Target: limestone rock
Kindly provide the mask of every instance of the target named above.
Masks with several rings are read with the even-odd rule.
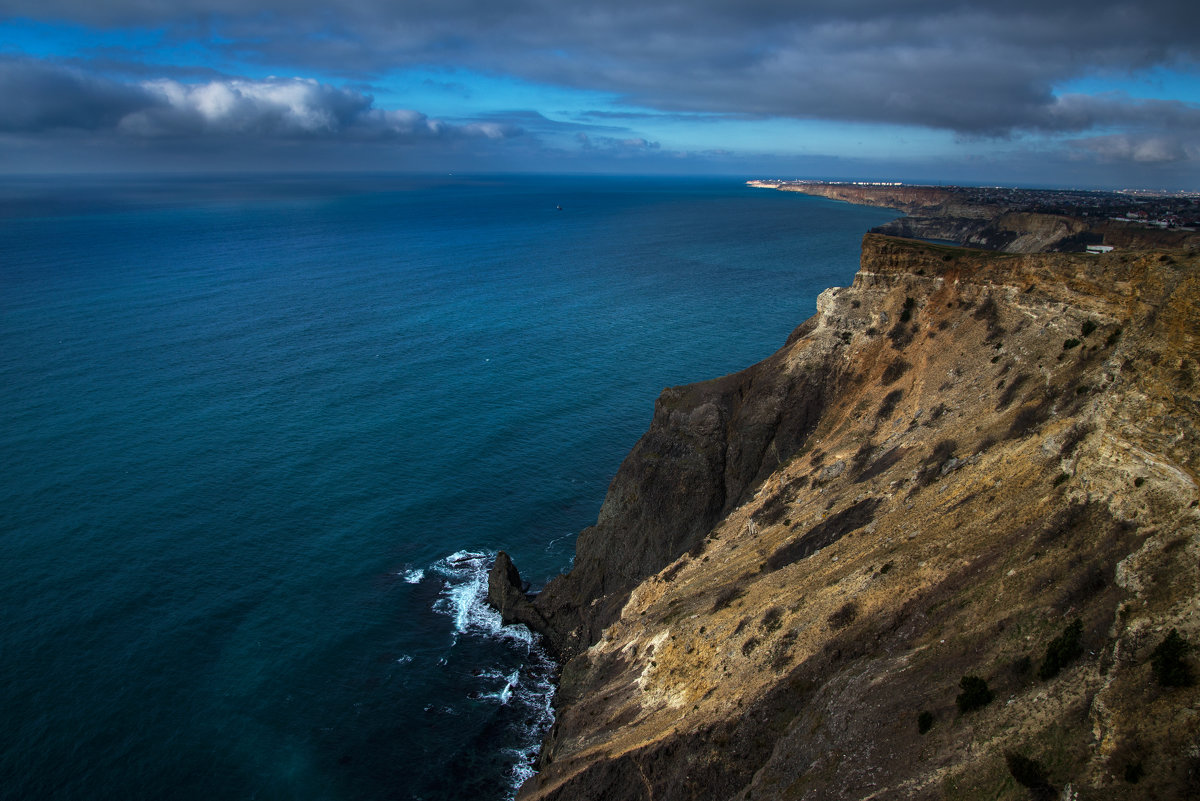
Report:
[[[555,729],[519,799],[912,799],[1029,797],[1010,769],[1031,759],[1054,792],[1119,799],[1200,797],[1200,687],[1158,687],[1150,657],[1170,629],[1200,644],[1200,255],[1185,251],[1103,255],[986,253],[868,234],[853,286],[822,293],[816,316],[796,330],[779,352],[740,373],[662,392],[649,429],[620,466],[595,525],[580,534],[574,568],[529,602],[503,553],[489,577],[489,597],[506,617],[548,633],[563,660]],[[1052,679],[1038,677],[1048,650],[1078,620],[1079,650]],[[996,700],[967,713],[955,707],[961,678],[984,679]]]

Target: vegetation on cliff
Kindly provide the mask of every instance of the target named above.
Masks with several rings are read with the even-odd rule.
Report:
[[[868,234],[854,285],[822,293],[816,314],[772,357],[738,374],[662,392],[650,427],[615,476],[596,525],[580,534],[574,568],[531,600],[511,591],[516,570],[497,569],[493,583],[509,619],[529,621],[546,633],[563,661],[557,723],[521,799],[661,799],[1106,798],[1190,798],[1200,796],[1200,698],[1190,646],[1200,634],[1200,456],[1196,436],[1200,410],[1200,267],[1195,253],[1152,251],[1100,255],[987,253]]]

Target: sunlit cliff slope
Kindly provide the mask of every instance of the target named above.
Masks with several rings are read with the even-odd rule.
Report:
[[[520,799],[1176,799],[1200,797],[1200,686],[1175,686],[1160,673],[1168,661],[1183,679],[1198,674],[1195,653],[1159,648],[1174,629],[1184,642],[1200,643],[1200,363],[1200,266],[1196,255],[1174,252],[1009,255],[938,246],[869,234],[853,286],[822,293],[816,314],[775,355],[740,373],[662,392],[650,427],[615,476],[596,525],[580,534],[574,568],[529,602],[513,584],[516,572],[502,555],[492,576],[491,596],[507,617],[539,628],[564,661],[554,730]]]

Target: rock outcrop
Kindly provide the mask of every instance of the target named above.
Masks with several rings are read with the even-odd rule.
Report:
[[[556,654],[563,653],[561,638],[545,617],[533,604],[528,593],[528,584],[522,581],[519,571],[505,551],[499,551],[488,574],[487,595],[488,603],[500,613],[502,621],[505,625],[519,624],[541,633],[546,637],[550,650]]]
[[[854,284],[822,293],[816,314],[772,357],[738,374],[662,392],[651,425],[614,477],[596,524],[580,534],[574,568],[528,602],[506,556],[494,571],[497,607],[548,635],[563,662],[555,726],[521,799],[896,799],[1072,797],[1085,800],[1200,797],[1200,687],[1163,685],[1152,656],[1173,629],[1187,642],[1200,643],[1200,258],[1188,252],[1005,255],[868,235]],[[1193,654],[1183,653],[1180,670],[1199,673]]]

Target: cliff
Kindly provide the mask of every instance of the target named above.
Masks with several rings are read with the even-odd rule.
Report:
[[[1002,255],[867,234],[853,286],[822,293],[816,313],[773,356],[737,374],[662,392],[649,429],[620,466],[595,525],[580,534],[574,567],[529,602],[506,556],[493,572],[492,595],[507,617],[539,628],[563,661],[555,728],[520,799],[701,799],[1116,798],[1195,798],[1200,792],[1200,688],[1163,683],[1161,646],[1173,628],[1189,643],[1200,642],[1200,453],[1195,440],[1200,409],[1200,273],[1195,252]],[[1172,663],[1182,677],[1199,672],[1192,654]]]
[[[749,186],[795,192],[856,204],[893,208],[908,214],[943,213],[955,209],[963,216],[980,216],[991,217],[995,214],[976,211],[976,205],[960,201],[958,188],[950,187],[891,184],[826,183],[813,181],[794,182],[752,180],[747,182]]]
[[[1083,252],[1088,245],[1106,245],[1123,249],[1171,248],[1176,249],[1200,249],[1200,237],[1195,233],[1196,203],[1189,197],[1161,197],[1148,206],[1144,198],[1110,192],[1074,190],[1040,190],[991,187],[926,186],[920,185],[757,180],[747,182],[749,186],[795,192],[845,202],[896,209],[906,215],[874,229],[878,233],[909,238],[946,241],[977,248],[1014,253],[1033,253],[1050,251]],[[1149,219],[1152,212],[1157,224],[1139,223],[1119,217],[1130,213]]]
[[[1104,237],[1093,233],[1093,226],[1083,220],[1060,214],[1053,214],[1007,211],[991,216],[973,209],[950,209],[945,212],[902,217],[877,228],[877,232],[909,238],[950,241],[977,248],[1014,253],[1034,253],[1069,247],[1078,250],[1085,250],[1085,244],[1104,244]],[[962,216],[964,211],[977,212],[971,216]]]

